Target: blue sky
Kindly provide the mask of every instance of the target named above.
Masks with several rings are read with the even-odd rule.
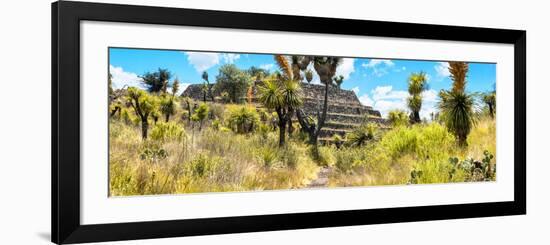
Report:
[[[428,77],[429,90],[424,92],[421,116],[429,118],[429,114],[434,111],[437,101],[437,93],[442,89],[449,89],[452,83],[449,77],[448,62],[389,59],[351,58],[345,58],[337,71],[337,75],[343,75],[345,79],[342,88],[355,91],[362,104],[372,106],[384,115],[391,109],[401,109],[406,110],[407,86],[407,78],[413,72],[425,72]],[[197,83],[202,83],[201,75],[203,70],[209,73],[210,81],[214,82],[220,66],[226,64],[231,63],[242,69],[247,69],[252,66],[260,67],[272,71],[277,69],[272,55],[261,54],[198,52],[140,49],[110,48],[109,53],[110,72],[113,76],[113,86],[118,89],[125,85],[132,86],[142,86],[138,77],[146,72],[164,68],[170,70],[173,75],[173,79],[177,77],[182,84],[183,90],[188,84]],[[480,63],[469,63],[467,90],[471,92],[485,92],[494,90],[496,79],[496,64]],[[315,74],[313,83],[320,83]]]

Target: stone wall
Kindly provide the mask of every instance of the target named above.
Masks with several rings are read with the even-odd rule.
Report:
[[[332,135],[339,134],[343,136],[366,121],[376,123],[387,128],[387,120],[382,118],[380,112],[369,106],[362,105],[354,92],[350,90],[341,89],[336,87],[330,87],[329,90],[327,119],[325,127],[321,130],[321,141],[327,142],[331,140]],[[324,101],[324,95],[325,89],[324,85],[301,83],[302,91],[304,96],[302,108],[307,115],[315,117],[317,112],[321,112]],[[203,100],[202,84],[194,84],[187,87],[181,96],[187,96],[197,100]],[[220,95],[219,91],[215,91],[211,86],[207,98],[208,102]],[[256,96],[260,82],[255,82],[253,89],[253,102],[257,104]]]

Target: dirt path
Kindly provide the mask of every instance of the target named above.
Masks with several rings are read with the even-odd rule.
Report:
[[[329,176],[332,171],[332,168],[328,167],[322,167],[320,171],[319,170],[318,175],[316,179],[312,180],[308,186],[308,188],[321,188],[328,187]]]

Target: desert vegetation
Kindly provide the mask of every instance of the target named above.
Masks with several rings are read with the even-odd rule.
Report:
[[[439,92],[437,110],[429,121],[419,118],[423,100],[422,94],[428,87],[425,72],[411,72],[407,82],[409,96],[407,102],[408,110],[391,110],[384,119],[373,120],[366,116],[357,126],[327,136],[322,132],[336,123],[329,119],[329,105],[336,95],[330,92],[341,88],[345,78],[335,75],[342,59],[335,57],[274,55],[273,59],[278,68],[275,72],[256,67],[241,69],[231,64],[223,65],[214,79],[203,71],[199,97],[180,96],[180,78],[169,83],[173,73],[164,68],[141,75],[144,88],[132,87],[113,89],[109,78],[109,188],[111,196],[145,195],[208,192],[249,191],[308,188],[322,170],[330,174],[325,187],[422,184],[479,181],[492,181],[496,179],[496,95],[495,91],[482,94],[467,92],[468,64],[463,62],[448,62],[453,86]],[[318,76],[322,90],[322,99],[314,111],[304,106],[306,98],[302,87],[311,82],[314,74]]]

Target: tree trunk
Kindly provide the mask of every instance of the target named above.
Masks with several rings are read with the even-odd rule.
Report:
[[[419,111],[415,111],[414,114],[414,122],[416,123],[420,123],[421,121],[419,113]]]
[[[142,138],[143,140],[147,139],[148,124],[147,119],[148,118],[141,118],[142,130]]]
[[[170,114],[166,114],[165,117],[165,122],[168,122],[169,120]]]
[[[493,105],[491,104],[489,104],[489,111],[491,118],[494,118],[494,112]]]
[[[288,130],[288,136],[291,137],[291,136],[294,131],[293,123],[292,121],[292,117],[294,113],[294,110],[292,109],[291,108],[287,114]]]
[[[328,96],[330,84],[330,80],[325,82],[325,92],[324,96],[323,109],[322,114],[320,118],[318,118],[318,124],[317,129],[315,134],[318,135],[324,125],[328,108]]]
[[[110,117],[116,116],[114,115],[121,109],[119,108],[121,107],[117,106],[114,108],[115,109],[111,111]]]
[[[285,137],[286,121],[280,117],[279,126],[279,146],[281,147],[285,145]]]

